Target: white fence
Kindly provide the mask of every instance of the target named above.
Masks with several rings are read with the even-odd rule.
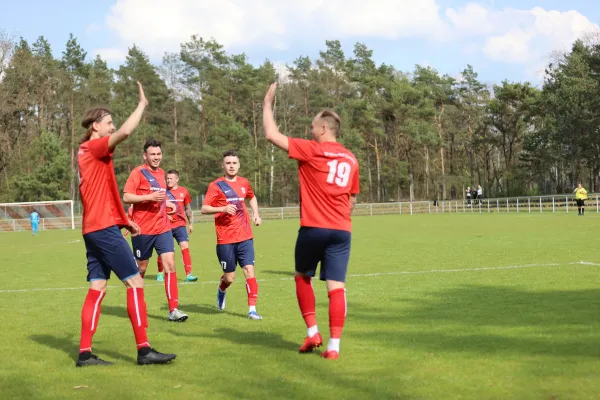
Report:
[[[424,214],[465,213],[562,213],[577,212],[574,195],[555,195],[553,196],[540,196],[484,199],[479,204],[476,199],[469,204],[465,201],[460,200],[442,201],[437,202],[431,201],[400,202],[357,204],[354,211],[353,216],[391,215],[396,214],[401,215]],[[261,217],[265,220],[286,219],[299,219],[299,207],[288,207],[260,208]],[[39,226],[39,230],[66,229],[71,229],[71,218],[41,218]],[[31,229],[29,219],[5,219],[0,221],[0,231],[26,231]],[[585,206],[588,212],[600,213],[599,204],[600,194],[589,194]],[[194,218],[196,222],[213,222],[213,215],[203,215],[198,211],[194,211]],[[75,228],[81,228],[81,216],[75,216]]]

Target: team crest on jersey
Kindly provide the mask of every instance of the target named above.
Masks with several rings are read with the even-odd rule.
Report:
[[[182,193],[180,193],[180,197],[184,197],[184,194]]]
[[[242,187],[241,190],[244,195],[246,192],[244,187]]]

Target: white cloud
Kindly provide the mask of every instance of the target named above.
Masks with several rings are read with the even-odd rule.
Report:
[[[137,43],[151,58],[158,59],[166,52],[177,52],[182,42],[189,40],[192,35],[197,34],[204,38],[214,38],[227,48],[245,49],[250,46],[261,46],[271,49],[284,49],[299,42],[314,41],[320,43],[330,38],[358,40],[377,38],[393,40],[401,38],[423,39],[440,43],[459,43],[466,53],[481,55],[492,61],[519,64],[537,71],[554,49],[567,49],[575,39],[597,27],[588,18],[576,11],[560,12],[537,7],[530,9],[496,8],[492,5],[472,2],[458,8],[441,9],[437,0],[326,0],[305,0],[301,2],[273,0],[145,0],[117,0],[104,20],[106,26],[122,40],[116,48],[98,50],[108,59],[123,59],[127,48]]]
[[[502,61],[510,63],[524,63],[529,61],[534,56],[530,47],[530,42],[533,37],[532,33],[520,29],[516,29],[500,35],[489,37],[483,47],[483,51],[487,56],[493,60]]]
[[[194,33],[206,38],[213,37],[226,47],[252,45],[262,45],[277,49],[285,48],[300,40],[340,38],[349,36],[360,37],[375,37],[393,39],[404,37],[439,38],[443,36],[444,24],[440,17],[436,0],[422,0],[418,3],[411,0],[372,0],[368,3],[361,0],[307,0],[300,2],[273,0],[174,0],[167,2],[160,0],[119,0],[111,8],[105,20],[106,25],[122,39],[122,46],[127,47],[135,43],[151,56],[159,57],[166,51],[177,51],[181,42],[189,40]]]
[[[120,48],[102,48],[100,49],[95,49],[91,52],[95,55],[93,56],[99,55],[105,61],[109,63],[114,62],[123,62],[127,55],[127,50]]]
[[[574,40],[599,27],[577,11],[562,12],[535,7],[529,10],[506,8],[499,10],[473,3],[470,3],[459,9],[447,9],[446,14],[452,26],[451,30],[458,40],[479,39],[484,41],[481,50],[489,59],[496,61],[519,64],[539,63],[548,56],[550,52],[558,49],[567,50]],[[469,44],[468,48],[473,49],[473,44]]]
[[[102,28],[99,24],[93,23],[87,26],[86,25],[85,32],[88,34],[94,33],[102,30]]]

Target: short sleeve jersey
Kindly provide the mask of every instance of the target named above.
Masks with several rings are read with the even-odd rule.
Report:
[[[83,206],[82,229],[83,234],[101,230],[115,225],[121,228],[128,225],[127,218],[121,200],[115,176],[112,157],[114,153],[108,148],[109,135],[102,138],[89,140],[80,145],[78,152],[78,166],[80,198]]]
[[[289,157],[298,161],[298,169],[300,188],[300,208],[301,226],[351,231],[351,221],[350,196],[359,194],[359,165],[356,157],[339,143],[335,142],[325,142],[319,143],[313,140],[289,138]]]
[[[133,221],[139,225],[142,235],[158,235],[171,230],[171,225],[166,210],[166,199],[161,202],[149,201],[133,204]],[[166,191],[166,176],[164,171],[159,167],[157,171],[153,171],[145,165],[134,168],[125,185],[124,192],[137,195],[147,195],[157,191]]]
[[[229,181],[222,177],[210,183],[203,204],[215,207],[223,207],[229,204],[233,204],[237,207],[237,211],[235,215],[231,215],[227,213],[219,213],[215,214],[215,225],[218,244],[226,244],[242,242],[253,238],[249,212],[245,204],[245,199],[251,199],[255,196],[251,186],[247,179],[238,176],[235,181]]]
[[[185,213],[185,206],[191,203],[191,198],[186,188],[178,185],[177,189],[167,189],[167,200],[175,204],[176,206],[176,213],[171,216],[171,228],[184,227],[187,225],[187,221]]]

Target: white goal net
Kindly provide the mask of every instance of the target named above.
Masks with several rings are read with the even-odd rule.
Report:
[[[0,203],[0,232],[31,230],[30,214],[35,210],[39,215],[39,230],[68,229],[75,229],[75,221],[73,204],[73,200],[62,200],[60,201],[34,202],[12,203]]]

